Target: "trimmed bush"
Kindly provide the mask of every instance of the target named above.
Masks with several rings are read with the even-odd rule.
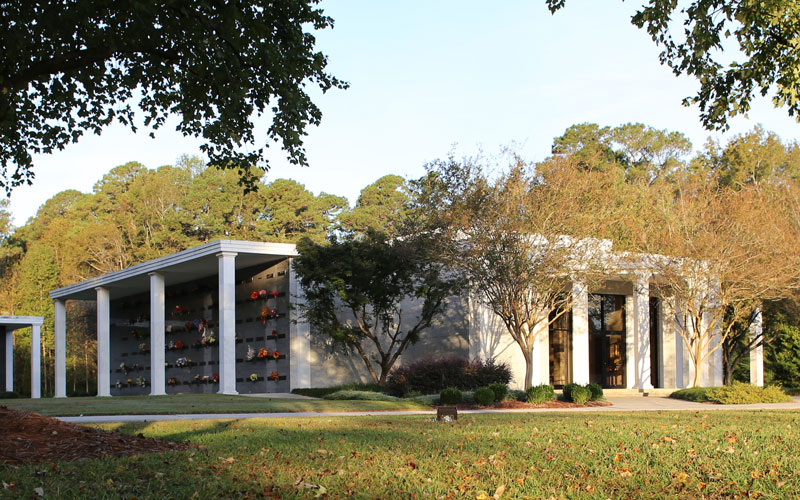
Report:
[[[484,406],[488,406],[492,404],[495,400],[495,392],[489,387],[482,387],[477,389],[476,389],[473,395],[474,401],[479,405]]]
[[[0,399],[15,399],[20,397],[19,394],[13,391],[2,391],[4,392],[0,392]]]
[[[580,387],[579,384],[573,383],[568,383],[563,387],[562,391],[563,397],[565,401],[573,401],[572,396],[572,392],[574,388],[579,387]]]
[[[511,373],[507,364],[490,361],[469,361],[463,358],[446,358],[444,359],[427,359],[399,367],[391,372],[387,380],[387,388],[390,394],[399,396],[418,391],[424,394],[435,394],[446,388],[454,387],[464,391],[469,391],[495,383],[507,384],[511,379]]]
[[[523,402],[527,402],[527,394],[524,390],[520,390],[514,389],[509,391],[510,396],[515,400],[518,401]]]
[[[793,399],[787,395],[777,386],[764,387],[764,388],[740,382],[735,382],[729,386],[709,388],[707,392],[708,399],[722,404],[738,404],[771,403],[788,402]]]
[[[508,386],[504,383],[500,382],[496,382],[488,385],[489,388],[493,391],[494,395],[494,400],[499,402],[504,400],[508,394]]]
[[[604,399],[603,390],[601,385],[596,383],[590,383],[585,387],[591,391],[591,396],[590,401],[601,401]]]
[[[591,391],[588,387],[580,386],[575,386],[571,392],[571,401],[575,403],[583,405],[584,404],[591,399],[592,395]]]
[[[439,403],[443,405],[458,404],[463,401],[463,395],[460,389],[454,387],[450,387],[445,389],[440,392],[440,398]]]
[[[696,402],[706,402],[710,401],[707,394],[709,388],[699,387],[695,387],[693,388],[681,389],[671,393],[669,397],[672,398],[679,399]]]
[[[545,384],[531,387],[526,391],[527,398],[527,402],[533,404],[538,404],[553,400],[555,397],[554,389],[552,385]]]
[[[354,400],[377,401],[399,401],[399,398],[378,392],[368,391],[346,390],[341,390],[339,391],[325,395],[323,399],[330,400]]]
[[[347,384],[327,387],[311,388],[298,388],[291,391],[294,394],[319,398],[323,398],[327,395],[337,392],[346,390],[349,391],[363,391],[383,393],[387,392],[386,388],[373,383],[369,384],[353,383],[351,384]]]

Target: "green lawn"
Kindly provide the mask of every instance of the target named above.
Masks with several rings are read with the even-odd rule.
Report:
[[[416,409],[431,409],[410,399],[396,402],[376,401],[340,401],[293,399],[271,399],[241,396],[233,396],[213,394],[185,394],[184,395],[152,396],[92,397],[25,399],[0,399],[0,405],[33,411],[48,416],[105,415],[140,414],[215,413],[280,412],[333,411],[362,411]]]
[[[33,489],[42,488],[45,498],[135,498],[139,499],[184,498],[414,498],[418,499],[461,498],[476,499],[511,498],[796,498],[800,485],[800,412],[785,411],[735,412],[610,413],[596,414],[514,414],[464,415],[455,423],[436,423],[423,416],[222,420],[118,424],[103,425],[124,432],[199,444],[202,450],[135,457],[20,467],[0,466],[0,477],[15,487],[0,491],[0,498],[40,498]]]

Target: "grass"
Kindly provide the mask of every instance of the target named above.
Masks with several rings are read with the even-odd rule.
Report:
[[[793,498],[800,489],[799,413],[790,411],[733,412],[696,412],[572,414],[516,414],[462,415],[456,423],[435,423],[424,417],[377,417],[262,419],[106,424],[104,428],[201,445],[196,451],[20,467],[0,466],[0,477],[14,487],[0,490],[0,498],[39,498],[34,490],[41,487],[45,498],[128,498],[149,499],[172,498],[368,498],[467,499],[516,498]]]
[[[713,402],[723,404],[741,404],[770,403],[791,402],[792,398],[778,386],[761,387],[735,381],[732,385],[715,387],[699,387],[679,390],[672,393],[669,397],[698,402]]]
[[[8,399],[0,400],[0,405],[32,411],[49,416],[104,415],[143,414],[217,413],[290,412],[321,412],[431,409],[427,405],[411,400],[387,401],[363,401],[280,399],[212,394],[184,394],[182,395],[156,396],[85,397],[57,399],[52,398],[32,399]]]
[[[291,393],[295,394],[320,398],[333,393],[345,390],[354,391],[362,391],[382,393],[386,393],[386,388],[373,383],[366,384],[362,383],[351,383],[342,385],[334,386],[311,388],[303,388],[293,389]]]

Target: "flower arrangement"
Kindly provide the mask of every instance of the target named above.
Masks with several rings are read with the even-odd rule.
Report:
[[[143,353],[145,353],[147,350],[147,343],[142,343],[140,344],[139,345],[139,351]]]
[[[256,373],[251,373],[249,377],[249,379],[251,382],[255,382],[258,381],[258,374]]]
[[[184,311],[184,310],[180,305],[176,305],[174,309],[174,313],[179,315],[183,313]]]
[[[261,347],[258,352],[258,355],[257,355],[259,359],[263,359],[269,356],[269,352],[265,347]]]
[[[115,387],[118,388],[122,388],[122,383],[118,378],[115,383]]]
[[[172,331],[172,325],[166,325],[165,328],[165,333],[171,333]]]
[[[185,357],[181,357],[176,360],[175,365],[177,367],[184,367],[189,366],[192,361],[191,360],[191,359]]]
[[[206,375],[202,377],[202,382],[205,383],[209,383],[211,381],[211,377]]]
[[[279,293],[278,291],[274,291],[272,292],[271,293],[272,297],[276,297],[280,294]]]
[[[184,347],[184,345],[182,341],[181,340],[177,340],[175,343],[175,349],[183,349]]]
[[[272,380],[277,381],[279,378],[279,372],[275,371],[271,371],[269,376],[270,380]]]
[[[212,382],[214,383],[218,383],[219,381],[219,375],[218,373],[214,373],[212,376]]]
[[[212,345],[217,341],[214,337],[210,335],[206,336],[204,333],[200,340],[200,344],[204,346],[208,346]]]
[[[176,377],[172,377],[168,379],[167,384],[172,386],[176,385],[180,384],[179,383]]]
[[[259,298],[259,292],[255,290],[253,290],[250,295],[250,299],[253,300],[255,300]]]
[[[126,378],[126,383],[129,384],[133,384],[134,382],[134,380],[130,378],[128,378],[127,380]]]
[[[193,323],[191,322],[187,322],[184,324],[184,328],[186,332],[191,331],[193,327]]]
[[[271,335],[276,336],[277,336],[278,333],[276,329],[273,329],[271,333]]]
[[[125,373],[128,373],[128,368],[125,362],[121,362],[119,366],[120,370]]]
[[[272,358],[278,360],[280,356],[280,352],[278,350],[274,350],[272,353]]]
[[[261,312],[260,314],[262,325],[265,325],[267,320],[270,319],[277,318],[277,310],[275,309],[270,309],[269,307],[265,307]]]
[[[201,377],[199,374],[196,374],[194,377],[195,384],[196,383],[200,383]]]
[[[256,358],[256,353],[254,349],[249,345],[248,344],[248,349],[246,355],[246,359],[247,361],[251,361]]]
[[[146,380],[142,377],[138,377],[136,380],[137,385],[141,387],[145,387],[146,385]]]
[[[262,289],[263,290],[259,290],[259,296],[263,298],[266,298],[268,292],[266,290]]]

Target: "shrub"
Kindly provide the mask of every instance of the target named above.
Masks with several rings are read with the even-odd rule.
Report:
[[[527,394],[524,390],[520,390],[514,389],[515,390],[510,390],[509,392],[512,398],[517,401],[526,402],[527,400]]]
[[[541,385],[530,387],[526,392],[527,398],[527,402],[534,404],[538,404],[553,400],[555,397],[554,389],[552,385],[543,384],[545,385]]]
[[[583,405],[584,404],[591,399],[592,395],[591,391],[588,387],[580,386],[576,385],[571,392],[571,400],[575,403]]]
[[[15,399],[20,397],[19,394],[13,391],[2,391],[4,392],[0,392],[0,399]]]
[[[294,394],[312,397],[322,398],[328,395],[336,392],[345,390],[354,391],[364,391],[386,393],[387,389],[378,385],[373,383],[369,384],[355,383],[347,384],[335,386],[314,388],[298,388],[291,391]]]
[[[495,400],[495,392],[489,387],[482,387],[475,390],[473,397],[475,401],[478,405],[484,406],[488,406],[492,404]]]
[[[729,386],[709,388],[707,392],[708,399],[722,404],[742,404],[765,403],[774,403],[791,401],[791,398],[784,393],[779,387],[773,386],[764,388],[740,382],[735,382]]]
[[[496,382],[488,385],[489,389],[493,390],[494,396],[494,400],[499,402],[504,400],[508,394],[508,386],[504,383],[500,382]]]
[[[674,392],[670,394],[671,398],[679,399],[696,402],[708,402],[709,400],[707,394],[709,388],[699,387],[683,389]]]
[[[562,393],[565,401],[573,401],[572,396],[572,392],[574,388],[579,387],[580,387],[579,384],[573,383],[567,383],[563,388]]]
[[[424,394],[435,394],[449,387],[455,387],[463,391],[470,390],[496,383],[507,384],[511,379],[511,373],[509,367],[504,363],[496,363],[492,360],[484,362],[479,360],[471,361],[461,358],[445,358],[443,359],[426,359],[399,367],[391,372],[387,380],[387,388],[391,394],[399,396],[418,391]]]
[[[454,404],[460,404],[463,400],[463,395],[460,389],[454,387],[450,387],[445,389],[440,392],[440,398],[439,403],[443,405]]]
[[[382,393],[370,391],[348,390],[340,390],[326,395],[325,394],[324,399],[329,400],[355,400],[378,401],[398,401],[398,398]]]
[[[591,393],[590,401],[600,401],[604,399],[603,390],[601,385],[596,383],[589,383],[586,387]]]

